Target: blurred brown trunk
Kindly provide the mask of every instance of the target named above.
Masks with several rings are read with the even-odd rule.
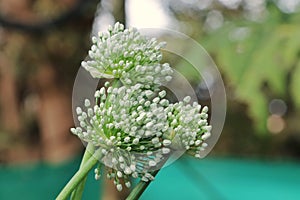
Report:
[[[20,121],[18,105],[18,99],[16,82],[16,78],[14,68],[15,70],[14,64],[7,59],[4,55],[5,54],[1,54],[0,57],[0,76],[1,74],[0,83],[0,95],[1,123],[5,131],[15,134],[19,133],[20,129]]]
[[[0,0],[0,12],[6,20],[25,24],[21,32],[4,28],[0,30],[0,121],[1,125],[0,130],[6,138],[10,139],[5,147],[0,145],[0,152],[3,148],[9,154],[7,162],[15,162],[22,157],[24,161],[36,154],[35,159],[40,156],[39,151],[40,149],[44,160],[51,162],[58,162],[76,154],[82,147],[80,140],[69,132],[70,127],[74,125],[72,116],[71,103],[72,101],[70,88],[66,89],[65,85],[69,84],[70,78],[67,78],[58,84],[58,76],[63,77],[69,71],[72,75],[75,68],[69,67],[80,62],[81,55],[86,56],[82,52],[88,42],[82,42],[82,36],[86,37],[90,29],[90,24],[92,21],[93,11],[84,15],[78,11],[74,11],[72,20],[65,19],[62,15],[64,25],[51,26],[46,34],[35,35],[26,31],[26,24],[32,25],[42,23],[56,17],[61,17],[61,14],[68,13],[77,2],[76,0],[63,0],[56,3],[50,0],[42,1],[36,1],[26,0],[22,1],[14,0]],[[11,137],[11,132],[18,133],[22,133],[15,137]],[[52,63],[60,63],[59,67],[53,67]],[[64,40],[64,36],[69,34],[68,40]],[[25,155],[26,149],[30,149],[30,152]],[[95,0],[92,4],[97,5]],[[52,64],[40,64],[42,63],[50,63]]]
[[[53,67],[45,65],[47,66],[41,66],[38,72],[37,77],[38,93],[39,97],[38,116],[38,121],[40,129],[41,137],[41,141],[42,153],[43,159],[49,162],[57,162],[62,161],[77,153],[80,147],[81,147],[80,142],[77,137],[71,135],[69,130],[73,123],[70,94],[61,86],[56,83],[56,75]]]

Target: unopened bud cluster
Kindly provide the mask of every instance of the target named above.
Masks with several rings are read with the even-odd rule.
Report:
[[[95,77],[103,78],[113,78],[114,83],[121,81],[122,85],[112,84],[106,81],[105,86],[95,92],[95,103],[91,103],[87,98],[84,103],[84,107],[76,107],[80,127],[71,128],[71,132],[101,151],[103,156],[100,161],[109,168],[107,176],[113,180],[118,190],[122,190],[123,187],[120,180],[123,179],[126,187],[130,187],[130,177],[139,178],[144,181],[149,181],[155,178],[150,174],[161,167],[173,151],[184,150],[198,158],[207,145],[204,141],[210,136],[211,126],[208,125],[208,110],[206,106],[202,108],[197,102],[190,104],[190,96],[181,101],[173,104],[166,99],[166,90],[159,91],[158,86],[171,80],[172,70],[168,63],[162,64],[158,63],[162,59],[161,49],[164,43],[159,43],[154,39],[148,39],[140,34],[136,29],[124,29],[123,25],[116,23],[113,27],[109,27],[108,32],[99,34],[98,38],[93,38],[93,46],[89,53],[91,60],[81,64]],[[100,170],[95,169],[95,177],[99,178]]]
[[[98,78],[119,78],[124,85],[133,85],[137,83],[142,83],[149,88],[152,85],[159,85],[171,79],[172,70],[168,64],[160,64],[162,57],[161,48],[165,46],[164,42],[158,42],[155,38],[149,39],[144,36],[135,28],[124,29],[124,25],[117,23],[113,26],[109,27],[107,32],[100,32],[97,37],[92,37],[93,44],[89,53],[90,60],[82,62],[82,66],[91,73],[92,76]]]

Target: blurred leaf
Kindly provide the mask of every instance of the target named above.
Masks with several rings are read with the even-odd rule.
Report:
[[[271,95],[266,93],[264,89],[266,85],[269,92],[276,97],[283,97],[287,96],[287,78],[288,74],[293,68],[298,61],[298,55],[300,48],[300,28],[298,23],[289,23],[283,22],[278,12],[274,11],[264,23],[247,22],[239,20],[228,23],[214,33],[206,36],[203,43],[210,53],[215,56],[218,65],[229,81],[235,90],[236,99],[248,105],[248,115],[253,119],[256,130],[260,133],[266,133],[266,123],[268,115],[268,101]],[[298,64],[293,76],[291,89],[295,103],[300,107],[300,95],[296,87],[300,85],[300,64]]]
[[[299,60],[297,67],[296,66],[295,70],[292,75],[291,86],[291,94],[295,102],[295,104],[299,109],[300,107],[300,93],[299,89],[300,83],[300,62]]]

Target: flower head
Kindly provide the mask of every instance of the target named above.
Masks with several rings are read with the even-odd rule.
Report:
[[[131,175],[141,177],[145,180],[150,179],[145,176],[149,171],[153,171],[159,167],[161,162],[165,158],[162,156],[169,153],[170,149],[164,146],[163,141],[165,133],[169,131],[169,126],[167,122],[167,117],[164,105],[168,105],[167,100],[157,97],[153,98],[155,94],[152,90],[143,90],[141,83],[130,87],[123,86],[118,88],[110,87],[107,88],[103,87],[95,92],[96,104],[92,109],[89,100],[85,100],[85,109],[77,108],[78,119],[81,126],[70,130],[84,141],[91,143],[97,148],[101,148],[104,155],[103,162],[112,169],[111,173],[119,172],[123,177]]]
[[[188,104],[189,97],[175,104],[170,104],[168,100],[164,98],[166,94],[166,91],[161,91],[157,94],[151,90],[145,90],[140,83],[130,87],[124,86],[117,88],[111,86],[107,87],[103,87],[95,92],[95,104],[92,108],[90,101],[86,99],[84,103],[86,108],[77,107],[76,111],[81,126],[70,130],[84,141],[92,144],[97,148],[101,149],[104,156],[101,161],[110,168],[108,176],[114,178],[117,188],[121,188],[119,179],[123,178],[130,186],[129,177],[139,177],[145,181],[152,180],[151,172],[159,169],[172,151],[185,150],[192,154],[196,157],[200,157],[200,152],[208,145],[204,142],[210,135],[210,127],[207,122],[207,107],[204,107],[200,113],[201,106],[195,102],[193,105]]]
[[[186,97],[184,100],[174,104],[170,104],[170,106],[166,109],[168,117],[169,126],[171,127],[171,131],[164,136],[172,142],[171,148],[178,150],[182,149],[193,155],[198,158],[200,158],[201,151],[203,151],[207,145],[204,141],[210,137],[211,126],[209,126],[207,121],[208,115],[208,107],[206,106],[201,109],[201,105],[195,102],[194,101],[193,105],[188,104],[190,100],[190,97]]]
[[[82,62],[82,66],[91,73],[92,77],[103,78],[120,78],[123,83],[127,85],[133,85],[137,83],[147,83],[151,82],[159,84],[163,78],[158,78],[161,77],[170,76],[172,72],[171,68],[166,65],[162,65],[159,63],[162,58],[161,48],[166,44],[163,42],[158,42],[155,38],[149,39],[144,36],[135,28],[124,29],[124,25],[117,23],[112,27],[110,26],[107,32],[100,32],[98,37],[92,37],[93,44],[89,53],[90,60]],[[132,76],[139,76],[139,80],[136,79]],[[154,80],[148,80],[151,76]]]
[[[149,39],[143,36],[135,28],[125,29],[122,24],[116,23],[114,27],[110,27],[108,32],[100,33],[98,37],[93,37],[93,45],[89,53],[91,60],[82,62],[82,66],[86,69],[95,77],[114,78],[114,83],[111,87],[108,82],[100,89],[95,92],[95,105],[86,99],[83,107],[77,107],[76,110],[80,126],[70,130],[84,141],[89,143],[100,150],[104,156],[101,160],[108,168],[108,177],[113,179],[118,191],[123,189],[120,179],[125,179],[125,186],[130,187],[129,177],[138,178],[146,182],[155,178],[150,174],[161,167],[173,151],[184,150],[198,158],[207,145],[205,141],[210,135],[211,128],[208,124],[208,107],[202,107],[197,103],[189,104],[191,97],[185,97],[183,101],[172,104],[165,98],[167,91],[160,91],[159,86],[171,80],[173,71],[169,64],[159,64],[162,57],[161,50],[165,43],[158,43],[156,39]],[[95,178],[99,178],[99,172],[97,168]]]

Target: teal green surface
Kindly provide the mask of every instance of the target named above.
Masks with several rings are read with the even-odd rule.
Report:
[[[266,199],[278,200],[276,199],[295,200],[300,199],[300,162],[257,161],[253,160],[222,158],[207,158],[202,160],[198,160],[188,157],[184,157],[170,166],[163,168],[142,196],[140,200],[189,199],[222,199],[237,200],[241,199],[245,200],[249,199],[253,200]],[[21,199],[26,200],[54,199],[57,194],[78,168],[80,159],[78,158],[71,161],[56,166],[44,164],[27,165],[23,165],[12,167],[0,167],[0,199],[17,200]],[[93,200],[100,198],[100,182],[93,179],[93,174],[90,173],[83,199]]]
[[[189,158],[184,158],[174,164],[163,169],[158,175],[156,179],[142,196],[141,200],[156,199],[154,200],[173,199],[210,199],[249,200],[265,200],[269,199],[276,200],[295,200],[300,199],[300,163],[290,162],[268,162],[248,160],[226,159],[211,159],[197,160]]]
[[[42,163],[29,165],[9,166],[11,167],[0,166],[0,200],[40,200],[55,199],[56,196],[77,170],[80,164],[80,158],[76,158],[68,162],[57,165],[51,165]],[[100,182],[94,179],[94,174],[90,172],[87,184],[88,186],[85,190],[83,194],[83,199],[99,199],[100,193]]]

